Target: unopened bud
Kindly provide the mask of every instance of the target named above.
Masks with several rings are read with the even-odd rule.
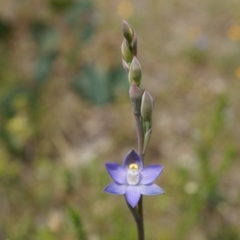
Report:
[[[124,36],[130,45],[131,41],[132,43],[134,33],[133,32],[133,31],[129,24],[124,20],[123,19],[122,26],[122,31]]]
[[[134,32],[134,36],[131,44],[132,50],[132,52],[134,56],[137,56],[137,37],[135,33]]]
[[[137,59],[138,58],[134,57],[131,63],[129,70],[129,74],[128,76],[130,84],[134,83],[133,82],[133,81],[137,84],[138,88],[140,86],[142,73],[140,64]]]
[[[133,82],[130,87],[129,92],[130,99],[132,104],[134,114],[140,114],[140,106],[141,102],[142,90],[137,86],[135,82]]]
[[[153,109],[154,101],[152,97],[149,92],[145,90],[142,96],[141,109],[141,115],[144,121],[148,121],[150,122],[152,117],[152,113]]]
[[[128,43],[126,39],[124,39],[122,43],[121,48],[122,55],[124,59],[128,64],[128,62],[130,63],[132,61],[133,57],[132,50],[131,52],[131,47]]]

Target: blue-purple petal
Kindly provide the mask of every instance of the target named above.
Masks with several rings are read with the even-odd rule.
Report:
[[[151,184],[153,185],[141,185],[140,188],[140,193],[143,195],[155,195],[165,193],[164,190],[155,184]]]
[[[126,184],[127,180],[127,175],[126,177],[127,172],[126,172],[125,168],[124,168],[120,165],[116,163],[106,163],[106,168],[108,172],[115,182],[121,184]]]
[[[125,195],[128,202],[133,208],[136,206],[140,198],[141,194],[140,195],[140,190],[138,186],[127,186]]]
[[[127,186],[125,185],[120,185],[116,183],[111,183],[105,187],[103,191],[108,193],[118,195],[125,194]]]
[[[161,165],[150,165],[146,167],[141,170],[141,177],[140,184],[149,184],[153,183],[155,179],[159,176],[162,171],[164,167]]]
[[[128,168],[129,165],[133,163],[136,163],[139,167],[139,169],[142,169],[143,167],[143,163],[141,158],[137,152],[133,149],[127,154],[127,155],[124,160],[123,162],[123,166],[124,168]]]

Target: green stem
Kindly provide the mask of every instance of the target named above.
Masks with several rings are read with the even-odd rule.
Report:
[[[144,240],[144,223],[143,208],[143,199],[142,195],[141,195],[138,205],[138,210],[140,218],[140,220],[138,228],[139,229],[138,232],[139,233],[138,236],[139,240]]]
[[[134,113],[134,117],[136,126],[137,137],[138,145],[138,152],[143,161],[144,161],[143,156],[143,133],[141,121],[140,115],[140,111],[136,113]],[[140,240],[144,240],[144,224],[143,207],[143,198],[141,194],[141,196],[138,205],[138,211],[140,219],[138,222],[136,222],[138,226],[138,239]]]
[[[140,218],[139,213],[136,207],[134,208],[129,204],[127,200],[126,201],[127,205],[131,212],[135,220],[137,226],[138,236],[138,240],[144,240],[144,228],[142,218]]]

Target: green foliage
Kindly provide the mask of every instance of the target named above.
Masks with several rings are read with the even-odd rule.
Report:
[[[9,38],[11,33],[12,28],[10,24],[9,24],[4,21],[3,22],[0,18],[0,40],[5,40]]]
[[[81,240],[85,240],[87,239],[86,234],[84,230],[82,220],[80,215],[73,207],[69,207],[68,210],[69,217],[71,221],[76,232],[76,239]]]
[[[182,212],[188,211],[189,212],[180,224],[180,236],[183,237],[188,229],[197,224],[203,230],[206,239],[228,239],[231,235],[231,239],[235,239],[238,235],[237,231],[233,229],[230,223],[222,218],[221,221],[218,220],[220,216],[219,210],[219,206],[228,202],[226,195],[220,188],[221,179],[222,179],[229,168],[237,158],[238,149],[235,143],[228,143],[221,151],[222,156],[218,164],[214,163],[213,162],[215,147],[218,143],[221,137],[226,130],[225,121],[226,113],[226,109],[228,105],[228,101],[226,95],[220,95],[217,99],[216,105],[213,110],[212,117],[212,121],[209,126],[209,127],[203,130],[200,138],[196,143],[196,151],[199,167],[199,171],[195,179],[200,187],[198,191],[190,197]],[[214,226],[216,222],[218,222],[218,227]],[[211,219],[211,221],[206,221],[206,219]],[[188,208],[190,202],[191,202],[190,207],[192,208]]]
[[[74,1],[72,0],[50,0],[50,5],[53,10],[58,11],[64,10],[68,7],[72,5]]]
[[[73,89],[84,97],[89,100],[93,103],[97,105],[102,105],[106,104],[110,102],[115,98],[116,92],[118,88],[127,89],[128,84],[127,81],[123,81],[125,75],[124,71],[120,68],[114,68],[109,71],[100,70],[96,66],[92,65],[87,65],[80,73],[75,79],[72,85]]]

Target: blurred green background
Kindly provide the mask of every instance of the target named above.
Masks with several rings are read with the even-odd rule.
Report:
[[[240,126],[240,28],[239,1],[195,0],[117,0],[111,1],[89,0],[0,0],[0,240],[136,240],[135,224],[122,196],[118,197],[102,193],[102,189],[111,181],[104,167],[104,162],[115,161],[121,163],[122,159],[131,148],[136,148],[135,128],[128,96],[128,79],[122,68],[120,46],[122,41],[121,24],[124,18],[132,25],[138,36],[138,58],[142,66],[144,87],[150,91],[155,100],[152,137],[146,157],[146,164],[159,163],[166,167],[157,182],[168,194],[152,197],[144,197],[146,240],[235,240],[240,239],[240,164],[239,160]]]

